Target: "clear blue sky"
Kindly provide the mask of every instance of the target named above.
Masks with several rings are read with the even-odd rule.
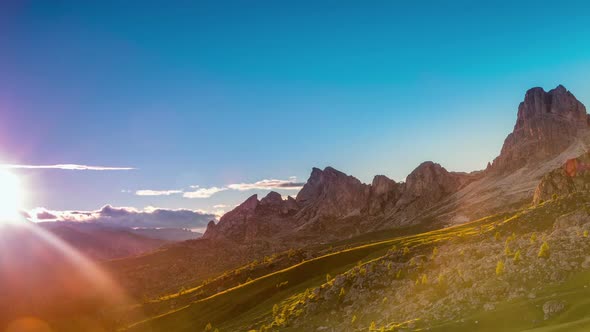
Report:
[[[562,83],[583,102],[590,103],[590,9],[586,2],[496,1],[481,5],[481,1],[193,1],[83,1],[1,1],[0,10],[0,163],[36,165],[70,163],[90,165],[137,167],[132,171],[17,170],[31,188],[26,206],[56,209],[95,209],[105,204],[139,207],[150,206],[212,210],[216,204],[235,205],[256,191],[225,190],[208,198],[184,198],[176,193],[168,196],[136,196],[135,190],[187,190],[191,184],[206,188],[296,176],[298,181],[305,181],[312,167],[332,166],[369,183],[375,174],[384,174],[400,181],[423,160],[434,160],[450,170],[468,171],[482,168],[498,154],[503,141],[515,122],[517,106],[527,89],[536,85],[549,89]]]

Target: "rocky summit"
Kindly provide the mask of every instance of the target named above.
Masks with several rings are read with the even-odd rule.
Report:
[[[564,86],[560,85],[548,92],[539,87],[533,88],[527,91],[524,100],[518,107],[517,120],[512,133],[506,138],[500,154],[491,165],[492,170],[499,172],[513,171],[523,166],[555,157],[567,149],[577,140],[586,135],[589,127],[589,118],[584,105],[570,92]]]

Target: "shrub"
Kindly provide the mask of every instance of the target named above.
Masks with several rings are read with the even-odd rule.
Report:
[[[498,261],[496,268],[496,275],[499,276],[503,274],[504,272],[504,262],[502,261]]]
[[[549,247],[546,241],[541,245],[538,255],[539,258],[545,258],[549,257],[550,254]]]
[[[296,255],[296,251],[294,249],[290,249],[288,252],[287,256],[289,257],[287,258],[291,258],[295,256]]]
[[[346,294],[346,292],[344,288],[343,287],[340,289],[339,296],[340,298],[344,297]]]
[[[583,237],[587,238],[589,235],[589,231],[587,230],[586,229],[583,233]]]
[[[438,251],[439,252],[437,247],[434,247],[433,250],[432,254],[432,258],[436,257],[438,255]]]
[[[365,275],[366,277],[367,272],[366,268],[362,267],[364,268],[362,268],[359,270],[359,274],[364,277]]]
[[[421,278],[421,284],[424,285],[428,284],[428,279],[426,274],[423,274]]]
[[[326,274],[326,282],[330,282],[330,281],[332,278],[330,274]]]
[[[517,250],[514,255],[513,260],[516,264],[517,263],[521,261],[521,254],[520,250]]]
[[[403,254],[406,255],[410,253],[410,251],[408,247],[407,246],[403,248]]]
[[[376,325],[374,321],[372,321],[369,327],[369,330],[372,331],[376,330]]]
[[[552,194],[552,200],[557,200],[558,198],[558,197],[557,193],[553,193],[555,194]]]
[[[494,239],[497,241],[499,241],[500,237],[500,233],[497,231],[494,236]]]
[[[205,331],[212,331],[213,329],[211,323],[208,323],[205,327]]]
[[[437,282],[439,285],[443,285],[445,282],[446,281],[444,275],[441,273],[438,275]]]
[[[537,238],[537,234],[534,232],[533,232],[530,239],[530,243],[533,244],[536,242]]]

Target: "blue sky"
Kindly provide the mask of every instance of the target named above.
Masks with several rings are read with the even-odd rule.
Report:
[[[167,196],[137,196],[136,190],[193,190],[190,186],[226,188],[229,184],[250,183],[266,179],[306,181],[312,167],[332,166],[369,183],[375,174],[384,174],[400,181],[423,160],[435,160],[450,170],[468,171],[482,168],[496,156],[515,121],[517,107],[528,87],[541,86],[548,89],[562,83],[583,102],[590,103],[590,41],[589,6],[582,2],[500,2],[482,5],[477,1],[438,2],[364,1],[212,1],[208,2],[170,1],[87,1],[6,1],[0,5],[0,163],[42,165],[70,163],[90,165],[135,167],[129,171],[84,171],[45,169],[14,169],[28,185],[27,208],[72,209],[97,209],[103,205],[200,209],[213,212],[215,205],[233,206],[255,192],[265,194],[267,190],[225,190],[206,198],[183,198],[181,193]],[[282,189],[283,195],[297,192]]]

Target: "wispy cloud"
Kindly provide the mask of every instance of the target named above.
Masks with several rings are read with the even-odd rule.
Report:
[[[226,204],[216,204],[218,205],[214,205],[213,208],[218,209],[222,209],[228,207]]]
[[[167,196],[184,193],[183,192],[182,190],[181,190],[137,190],[134,195],[141,196]]]
[[[121,171],[134,170],[137,168],[129,167],[121,167],[99,166],[86,165],[74,164],[65,164],[43,165],[35,165],[13,164],[0,164],[0,168],[7,169],[48,169],[71,170],[76,170],[83,171],[87,170],[94,171]]]
[[[170,190],[154,190],[148,189],[138,190],[133,193],[138,196],[167,196],[181,194],[185,198],[193,199],[198,198],[208,198],[220,192],[228,190],[246,191],[251,190],[300,190],[305,183],[297,182],[296,177],[291,177],[287,180],[273,179],[265,179],[252,183],[237,183],[222,187],[215,186],[207,188],[202,188],[197,185],[191,185],[188,190],[182,190],[178,189]],[[217,209],[228,207],[225,205],[221,204],[213,207]],[[131,191],[122,191],[126,193]]]
[[[292,177],[287,180],[271,179],[266,179],[262,180],[252,183],[244,183],[232,184],[228,185],[228,188],[233,190],[244,191],[257,189],[260,190],[270,190],[274,189],[291,190],[299,190],[303,187],[304,183],[297,182],[295,177]]]
[[[208,188],[200,188],[193,191],[188,191],[183,193],[183,197],[188,198],[208,198],[217,193],[227,190],[229,188],[223,187],[212,187]]]

